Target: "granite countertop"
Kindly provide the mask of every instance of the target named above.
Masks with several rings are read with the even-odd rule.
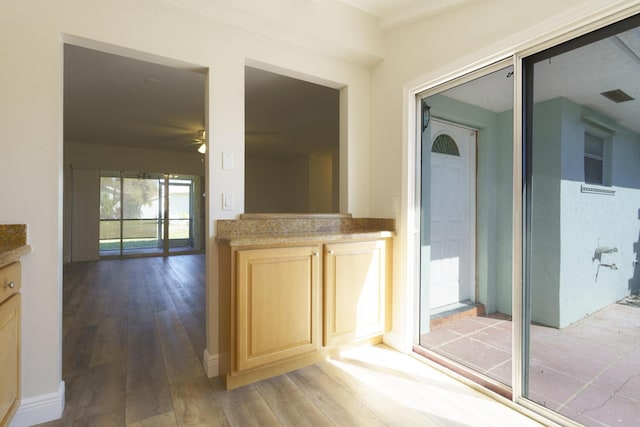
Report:
[[[341,240],[357,240],[393,237],[395,233],[395,220],[380,218],[354,218],[349,214],[242,214],[239,220],[217,220],[217,229],[216,242],[236,246],[263,245],[275,245],[297,243],[317,243]]]
[[[21,256],[28,254],[31,250],[31,246],[26,243],[26,224],[0,224],[0,268],[8,265],[14,262],[19,261]]]

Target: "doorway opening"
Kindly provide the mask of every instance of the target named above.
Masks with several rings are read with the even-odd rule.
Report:
[[[170,255],[183,252],[204,253],[205,229],[204,188],[206,139],[205,122],[205,73],[148,62],[67,44],[64,49],[64,142],[65,188],[64,257],[67,262],[98,260],[101,256],[131,256]]]
[[[68,44],[64,44],[64,229],[62,378],[68,386],[67,403],[63,416],[63,423],[123,425],[148,422],[173,410],[172,395],[176,386],[205,376],[203,361],[206,342],[206,296],[205,217],[206,71],[160,57],[153,63]],[[109,390],[110,400],[95,394],[96,389]]]

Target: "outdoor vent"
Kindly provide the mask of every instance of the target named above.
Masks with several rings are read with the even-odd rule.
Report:
[[[613,90],[601,93],[601,95],[602,95],[608,99],[616,103],[620,103],[633,100],[635,99],[623,91],[619,89],[615,89],[617,90]]]

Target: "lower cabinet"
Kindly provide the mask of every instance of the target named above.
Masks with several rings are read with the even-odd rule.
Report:
[[[0,426],[8,425],[19,405],[20,399],[20,320],[21,298],[19,293],[20,285],[20,263],[15,263],[0,269]]]
[[[287,359],[294,356],[315,351],[319,348],[320,337],[319,246],[306,246],[285,248],[242,250],[237,251],[236,328],[236,366],[238,371],[244,370]]]
[[[286,247],[237,247],[222,245],[219,249],[220,290],[219,294],[220,358],[220,374],[228,390],[229,389],[300,368],[324,359],[332,350],[357,342],[380,342],[389,322],[391,262],[391,238],[362,241],[349,241]]]
[[[352,342],[378,335],[382,335],[385,330],[388,282],[389,278],[386,251],[387,240],[368,241],[329,244],[325,245],[324,268],[324,328],[323,345],[328,346]]]

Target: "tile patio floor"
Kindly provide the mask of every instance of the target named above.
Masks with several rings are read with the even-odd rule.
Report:
[[[530,399],[588,426],[640,426],[640,307],[618,304],[612,304],[604,309],[562,330],[541,326],[531,326]],[[467,317],[436,328],[420,339],[422,345],[506,384],[511,385],[511,321],[503,319],[490,317]]]

